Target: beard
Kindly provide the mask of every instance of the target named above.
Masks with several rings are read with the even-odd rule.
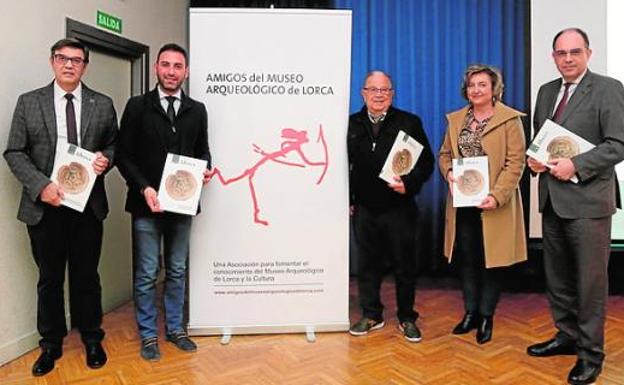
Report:
[[[171,81],[167,82],[163,77],[158,76],[158,81],[159,85],[162,89],[163,90],[172,93],[176,93],[181,87],[184,81],[184,78],[181,79],[175,82],[171,82]]]

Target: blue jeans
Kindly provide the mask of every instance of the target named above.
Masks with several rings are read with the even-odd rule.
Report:
[[[161,248],[161,239],[164,246],[165,277],[164,302],[166,333],[171,334],[184,330],[183,323],[183,310],[185,295],[186,274],[189,251],[189,241],[192,217],[168,213],[164,213],[153,216],[132,216],[133,251],[134,261],[134,293],[136,316],[139,332],[141,339],[158,336],[157,323],[156,286]]]

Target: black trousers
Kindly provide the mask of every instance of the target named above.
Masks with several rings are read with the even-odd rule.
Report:
[[[454,263],[459,269],[461,278],[465,311],[483,316],[493,316],[500,296],[503,268],[486,269],[481,218],[481,210],[473,207],[457,208],[456,225],[456,249],[457,253]]]
[[[544,255],[544,264],[546,277],[547,295],[555,325],[558,330],[557,339],[564,341],[573,341],[577,344],[578,357],[600,365],[604,359],[604,330],[608,289],[608,264],[610,251],[611,217],[568,219],[557,216],[548,200],[542,215]]]
[[[355,209],[354,219],[356,243],[358,247],[359,263],[358,281],[360,306],[364,317],[379,320],[383,320],[383,306],[380,299],[380,288],[387,264],[391,264],[395,276],[396,296],[398,311],[397,315],[400,322],[415,321],[419,315],[413,310],[415,294],[416,277],[418,269],[418,257],[416,247],[416,238],[418,230],[418,211],[416,206],[400,207],[378,212],[372,211],[358,204]]]
[[[70,302],[70,312],[72,324],[78,328],[85,344],[99,342],[104,338],[104,332],[101,328],[102,316],[100,279],[97,271],[101,250],[103,227],[102,222],[96,218],[88,206],[83,214],[65,207],[56,207],[48,206],[42,219],[37,225],[28,226],[33,256],[39,270],[37,316],[37,328],[42,338],[39,343],[42,348],[62,349],[62,342],[67,333],[64,303],[64,284],[66,265],[68,269]]]

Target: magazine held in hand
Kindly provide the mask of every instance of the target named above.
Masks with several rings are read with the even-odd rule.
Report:
[[[59,140],[57,145],[54,164],[51,176],[52,181],[58,185],[62,190],[64,194],[61,204],[77,211],[83,212],[97,177],[92,164],[96,157],[95,154],[65,141]]]
[[[551,168],[552,166],[548,164],[548,161],[558,158],[571,158],[579,154],[590,150],[596,146],[568,130],[564,127],[552,121],[547,119],[538,133],[532,142],[528,147],[526,154],[542,163],[547,167]],[[569,180],[578,184],[578,178],[574,176]]]
[[[389,183],[396,183],[393,176],[402,176],[408,174],[414,167],[423,150],[423,145],[418,142],[403,131],[399,131],[382,169],[379,177]]]
[[[167,156],[158,192],[158,198],[161,209],[171,212],[196,216],[201,192],[203,177],[203,173],[207,165],[207,161],[169,153]]]
[[[452,197],[453,195],[453,207],[474,207],[479,206],[489,193],[489,177],[488,160],[487,156],[480,156],[478,157],[471,157],[456,159],[452,159],[453,175],[454,179]]]

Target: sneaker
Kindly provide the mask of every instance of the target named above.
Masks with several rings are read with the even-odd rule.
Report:
[[[146,360],[151,362],[155,362],[159,361],[161,357],[160,350],[159,350],[157,337],[150,337],[142,340],[141,345],[141,349],[140,354],[142,358]]]
[[[383,320],[379,321],[375,320],[365,317],[364,317],[359,321],[352,325],[349,331],[350,334],[356,336],[366,335],[371,331],[382,328],[386,325]]]
[[[420,331],[413,321],[406,321],[399,324],[399,329],[403,332],[405,339],[411,342],[418,342],[422,340],[422,336]]]
[[[187,352],[194,352],[197,350],[197,346],[188,336],[185,331],[178,331],[167,335],[166,340],[174,344],[178,349]]]

